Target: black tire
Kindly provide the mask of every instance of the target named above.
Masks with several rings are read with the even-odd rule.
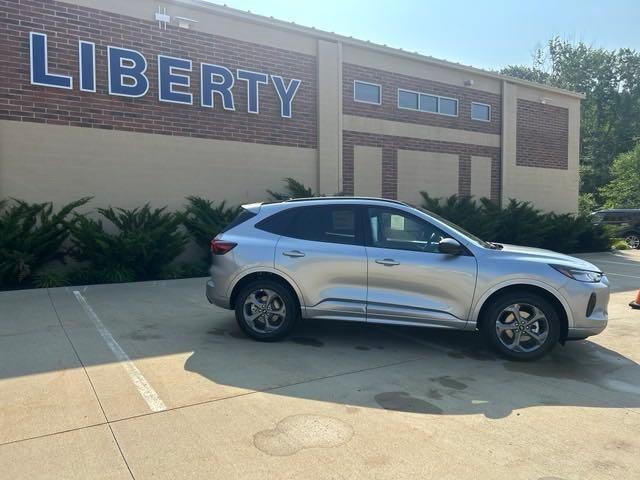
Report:
[[[551,351],[556,345],[560,337],[561,326],[559,313],[554,305],[544,298],[534,293],[524,291],[508,293],[493,300],[486,310],[482,319],[480,329],[482,335],[489,346],[506,358],[519,361],[529,361],[539,359]],[[532,322],[537,315],[535,307],[545,316],[529,326],[524,326],[529,318]],[[518,305],[519,317],[509,308]],[[499,327],[510,326],[503,329],[498,333]],[[543,341],[535,340],[533,335],[539,339],[543,337]],[[511,341],[511,347],[506,345]]]
[[[286,286],[276,281],[266,279],[252,281],[243,288],[237,296],[235,309],[236,321],[243,332],[248,336],[256,340],[268,342],[282,339],[291,331],[300,316],[300,310],[291,290]],[[253,293],[266,291],[273,292],[278,297],[273,299],[269,305],[265,304],[269,294],[258,293],[254,299],[265,300],[259,303],[266,308],[272,307],[272,313],[264,313],[253,321],[249,320],[248,312],[255,314],[256,310],[252,311],[252,305],[258,305],[249,298]],[[280,306],[280,300],[284,307],[284,315],[279,315],[274,312],[283,311],[276,308]],[[260,327],[264,325],[265,331],[260,331]],[[269,319],[265,323],[265,318]]]

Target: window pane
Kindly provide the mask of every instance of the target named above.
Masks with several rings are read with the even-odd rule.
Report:
[[[399,90],[398,95],[398,106],[401,108],[418,109],[418,94],[416,93]]]
[[[447,238],[444,233],[429,223],[416,217],[397,210],[369,208],[369,220],[371,231],[372,245],[376,247],[436,253],[438,249],[438,244],[442,238]]]
[[[437,113],[438,109],[437,108],[437,102],[438,100],[436,96],[422,94],[420,97],[420,110],[428,112]]]
[[[294,222],[293,229],[293,237],[312,241],[347,244],[356,244],[356,211],[354,207],[348,206],[323,206],[321,207],[302,207]]]
[[[356,81],[354,84],[354,98],[359,101],[380,104],[380,86],[368,84]]]
[[[471,118],[475,120],[479,120],[488,121],[490,120],[490,106],[476,103],[472,103],[471,108]]]
[[[444,98],[440,98],[440,104],[439,113],[451,115],[457,115],[457,100],[450,99]]]
[[[290,208],[270,216],[256,224],[255,227],[262,230],[279,235],[288,235],[292,221],[299,210],[299,208]]]

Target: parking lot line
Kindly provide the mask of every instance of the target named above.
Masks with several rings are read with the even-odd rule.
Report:
[[[92,321],[105,342],[129,376],[131,380],[151,410],[155,412],[166,410],[166,406],[157,393],[127,355],[104,325],[98,316],[81,293],[74,289],[73,293],[87,315]]]

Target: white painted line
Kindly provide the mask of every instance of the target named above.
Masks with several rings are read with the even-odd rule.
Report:
[[[92,321],[107,345],[128,374],[132,382],[135,386],[152,411],[156,412],[166,410],[166,406],[153,388],[106,328],[95,312],[83,296],[78,290],[74,290],[73,293],[87,315]]]

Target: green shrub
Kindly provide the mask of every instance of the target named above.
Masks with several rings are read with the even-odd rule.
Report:
[[[196,196],[189,196],[187,199],[188,203],[183,216],[183,223],[191,236],[197,244],[208,252],[210,241],[228,224],[237,216],[241,209],[240,207],[227,207],[225,201],[220,202],[216,207],[215,202]]]
[[[616,238],[618,239],[614,239],[611,248],[615,250],[625,250],[629,249],[629,247],[624,239]]]
[[[88,264],[86,268],[81,268],[72,274],[73,283],[107,283],[157,279],[184,250],[188,238],[180,229],[182,218],[180,214],[165,211],[167,207],[152,209],[147,203],[143,207],[131,209],[98,209],[98,212],[115,226],[118,232],[110,233],[105,230],[102,221],[78,215],[72,229],[72,244],[71,255],[77,260]]]
[[[0,287],[21,286],[29,286],[42,268],[55,261],[64,262],[65,252],[63,244],[69,235],[69,227],[75,221],[69,219],[71,213],[74,209],[87,203],[91,199],[87,197],[70,203],[62,207],[58,212],[54,212],[52,203],[30,203],[19,200],[0,201]]]
[[[34,277],[33,283],[36,288],[49,288],[60,287],[70,285],[69,277],[64,271],[48,270],[38,272]]]
[[[527,202],[521,202],[511,199],[504,209],[484,197],[479,203],[470,198],[453,196],[446,199],[433,199],[426,192],[422,192],[424,209],[425,208],[459,225],[470,232],[486,240],[502,243],[544,248],[567,253],[575,253],[591,251],[602,251],[610,248],[609,232],[604,227],[592,225],[588,217],[581,215],[543,213],[533,207]]]
[[[266,190],[273,200],[280,201],[287,200],[293,198],[305,198],[317,196],[310,187],[307,187],[300,182],[290,177],[288,177],[282,180],[286,183],[285,192],[275,192],[270,190]]]

